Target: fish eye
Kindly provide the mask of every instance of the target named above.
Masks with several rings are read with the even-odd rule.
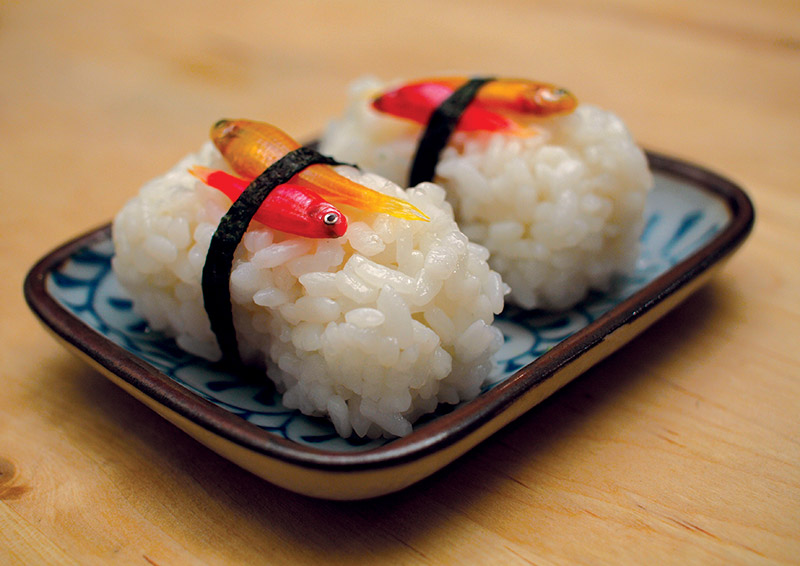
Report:
[[[541,91],[541,96],[544,101],[550,102],[554,102],[559,100],[566,92],[561,89],[545,89]]]
[[[328,212],[323,218],[323,223],[327,225],[333,225],[339,222],[339,215],[333,212]]]

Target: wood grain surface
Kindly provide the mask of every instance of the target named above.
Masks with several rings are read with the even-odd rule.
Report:
[[[13,0],[0,4],[0,189],[2,197],[0,348],[0,564],[344,564],[800,563],[800,192],[800,6],[795,0],[666,1],[611,0],[335,2],[61,2]],[[436,475],[398,494],[353,504],[319,501],[286,492],[234,466],[179,431],[60,347],[29,312],[20,292],[24,275],[37,259],[63,241],[109,220],[138,187],[202,144],[214,119],[241,116],[274,122],[303,140],[315,135],[344,105],[347,83],[367,73],[389,80],[454,70],[536,78],[566,85],[584,100],[618,112],[643,146],[710,167],[746,187],[758,213],[753,235],[715,280],[640,337],[538,407]]]

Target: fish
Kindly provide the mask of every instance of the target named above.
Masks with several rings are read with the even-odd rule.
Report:
[[[455,89],[443,84],[431,83],[417,83],[410,85],[406,85],[385,93],[376,98],[372,103],[372,107],[380,112],[407,119],[422,125],[428,124],[435,109],[439,106],[453,93]],[[521,136],[523,128],[516,122],[498,113],[482,107],[472,102],[461,115],[456,130],[461,131],[483,131],[513,133]]]
[[[478,92],[475,101],[487,109],[496,110],[501,110],[544,117],[571,113],[577,106],[578,100],[569,90],[549,83],[535,81],[527,79],[497,78],[486,83]],[[467,77],[453,77],[432,80],[454,90],[467,81]]]
[[[314,192],[305,187],[295,184],[287,183],[276,186],[268,195],[252,218],[271,228],[291,234],[308,238],[337,238],[343,236],[347,229],[347,220],[344,214],[333,205]],[[197,165],[189,169],[190,173],[207,185],[219,190],[234,202],[249,185],[250,181],[230,174],[226,172]]]
[[[543,117],[567,114],[573,111],[578,103],[577,98],[568,90],[551,84],[523,79],[506,79],[500,78],[489,81],[480,88],[475,97],[462,115],[457,127],[459,131],[479,131],[501,132],[524,135],[525,128],[504,113]],[[372,107],[380,112],[411,120],[423,125],[427,124],[433,111],[457,89],[467,81],[467,77],[446,77],[414,81],[379,94],[372,102]]]
[[[223,119],[215,123],[211,130],[211,139],[226,161],[237,174],[250,179],[257,177],[268,167],[291,151],[299,148],[300,144],[283,131],[268,123],[249,120],[231,120]],[[292,182],[310,189],[326,199],[369,212],[384,213],[403,219],[429,221],[429,217],[409,202],[378,192],[358,184],[339,174],[330,165],[316,164],[308,167],[294,176]]]

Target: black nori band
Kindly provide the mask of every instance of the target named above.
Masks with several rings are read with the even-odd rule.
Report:
[[[321,154],[315,150],[308,147],[301,147],[289,153],[267,168],[264,172],[251,182],[222,218],[210,242],[202,274],[202,287],[204,306],[223,356],[222,362],[238,368],[241,363],[233,320],[229,281],[233,262],[234,253],[257,210],[273,189],[279,185],[288,182],[295,175],[307,167],[315,164],[338,165],[342,163]]]
[[[457,89],[441,104],[434,111],[418,144],[416,153],[413,159],[409,179],[409,186],[413,187],[422,182],[433,180],[437,163],[441,153],[446,146],[464,111],[474,98],[481,87],[488,82],[496,80],[492,77],[470,79]]]

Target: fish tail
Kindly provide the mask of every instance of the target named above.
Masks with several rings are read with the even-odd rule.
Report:
[[[199,165],[195,165],[188,169],[189,173],[206,184],[210,184],[208,182],[209,177],[213,170],[207,167]]]
[[[415,221],[430,221],[430,218],[415,206],[409,202],[388,197],[386,200],[381,199],[380,206],[374,211],[385,213],[401,219]]]

